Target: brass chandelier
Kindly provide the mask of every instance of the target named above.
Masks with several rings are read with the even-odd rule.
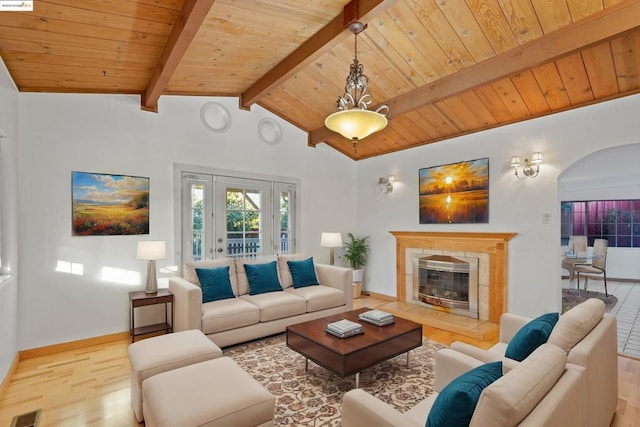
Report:
[[[348,29],[355,35],[354,49],[355,53],[354,60],[350,67],[350,71],[346,81],[344,95],[338,98],[337,103],[338,111],[331,114],[325,120],[325,126],[329,129],[340,134],[353,142],[354,149],[357,145],[358,141],[386,127],[388,123],[387,116],[390,110],[386,104],[373,111],[366,108],[373,102],[373,98],[368,89],[368,78],[363,71],[363,65],[359,63],[357,55],[357,35],[367,27],[359,22],[353,22]]]

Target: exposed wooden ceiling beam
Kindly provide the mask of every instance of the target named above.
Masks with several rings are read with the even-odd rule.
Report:
[[[189,46],[206,17],[215,1],[216,0],[185,0],[181,11],[177,18],[163,51],[154,69],[147,87],[142,94],[141,106],[142,110],[157,112],[157,103],[159,98],[163,92]]]
[[[401,115],[428,105],[532,68],[621,35],[626,32],[640,27],[640,0],[627,0],[535,40],[505,52],[438,80],[386,101],[390,111],[389,118]],[[313,146],[337,135],[324,126],[309,132],[308,144]]]
[[[394,4],[398,0],[353,0],[344,7],[343,11],[267,73],[244,92],[240,98],[240,107],[247,109],[272,89],[288,79],[300,71],[323,54],[332,49],[351,33],[347,30],[350,24],[358,20],[366,21],[375,16]]]

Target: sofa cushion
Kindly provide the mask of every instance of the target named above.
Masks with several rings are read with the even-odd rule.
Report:
[[[280,280],[281,286],[285,289],[293,286],[293,278],[287,261],[296,261],[303,260],[309,258],[309,255],[299,254],[290,254],[288,255],[281,255],[277,257],[278,269]]]
[[[230,280],[229,271],[230,267],[228,266],[209,268],[196,268],[196,273],[202,289],[202,302],[204,303],[235,297]]]
[[[305,313],[306,305],[306,301],[302,298],[295,295],[289,292],[270,292],[254,295],[243,295],[239,297],[259,308],[260,316],[260,321],[264,322],[289,317]]]
[[[309,286],[295,289],[295,288],[291,287],[284,290],[302,298],[306,301],[306,312],[313,312],[330,308],[341,306],[345,304],[345,296],[344,291],[324,285],[319,285],[317,286]]]
[[[546,343],[559,317],[559,313],[546,313],[532,320],[523,326],[513,337],[506,348],[505,357],[519,361],[523,360],[542,344]]]
[[[603,316],[605,311],[605,304],[601,299],[591,298],[572,308],[560,317],[549,338],[548,342],[556,345],[568,352],[578,343],[599,323]]]
[[[567,355],[562,349],[547,342],[534,351],[531,355],[485,389],[481,395],[471,421],[471,426],[478,427],[514,426],[519,424],[551,389],[565,370]],[[574,397],[580,400],[580,395]]]
[[[287,261],[293,281],[293,286],[295,289],[310,286],[319,285],[319,284],[315,270],[313,258],[311,257],[304,260],[294,261]]]
[[[249,295],[255,295],[268,292],[282,291],[277,272],[277,265],[276,261],[272,261],[272,262],[260,264],[245,264],[244,266],[249,284]]]
[[[249,294],[249,284],[245,268],[245,264],[259,264],[277,260],[275,256],[262,256],[264,257],[252,258],[235,258],[235,265],[237,282],[238,290],[238,295]]]
[[[484,389],[502,376],[502,362],[493,362],[482,365],[470,370],[451,381],[437,396],[430,410],[426,423],[426,427],[468,427],[479,399]]]
[[[254,324],[260,322],[260,311],[258,307],[238,298],[210,302],[202,305],[202,331],[206,334],[210,334]]]
[[[195,268],[212,268],[224,266],[229,266],[229,278],[235,295],[239,295],[236,266],[233,258],[223,258],[219,259],[185,262],[183,270],[183,278],[188,281],[197,285],[201,286]]]

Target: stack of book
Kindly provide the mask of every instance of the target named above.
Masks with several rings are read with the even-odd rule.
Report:
[[[379,326],[385,326],[391,324],[395,322],[394,316],[390,313],[379,310],[370,310],[360,314],[359,317],[362,320],[374,325]]]
[[[327,324],[325,331],[330,334],[331,334],[340,338],[344,338],[360,334],[364,332],[361,324],[345,319]]]

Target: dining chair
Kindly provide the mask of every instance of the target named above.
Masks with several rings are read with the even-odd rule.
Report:
[[[583,235],[573,235],[569,237],[568,251],[574,253],[583,252],[587,252],[587,236]]]
[[[608,240],[604,239],[595,239],[593,245],[592,260],[591,264],[576,264],[573,269],[577,277],[577,287],[579,292],[580,286],[580,274],[584,275],[585,279],[585,291],[587,290],[588,282],[588,277],[591,275],[603,275],[605,291],[605,296],[608,298],[606,274],[606,260],[608,245]]]

